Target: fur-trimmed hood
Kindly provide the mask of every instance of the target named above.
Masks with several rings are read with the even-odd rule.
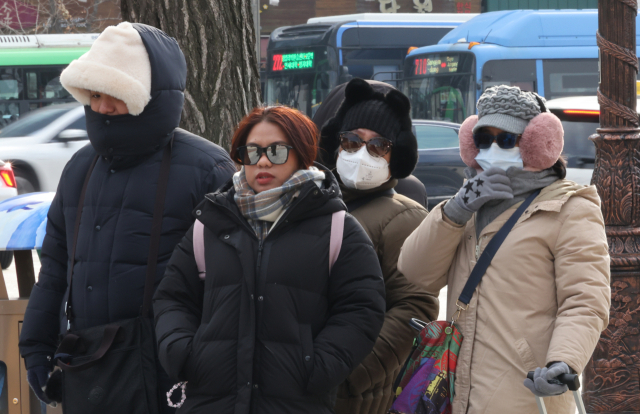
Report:
[[[90,109],[89,102],[75,96],[85,107],[88,136],[92,145],[100,155],[109,158],[113,169],[122,169],[135,165],[161,149],[169,142],[180,122],[183,105],[187,70],[185,58],[176,40],[160,30],[151,26],[137,23],[126,25],[137,32],[146,52],[150,72],[149,76],[150,88],[148,93],[141,88],[135,98],[147,102],[137,116],[128,102],[116,94],[112,95],[126,102],[131,114],[111,116],[97,113]],[[73,83],[70,90],[74,88],[92,88],[107,93],[133,81],[122,71],[113,70],[107,78],[102,78],[104,74],[100,71],[93,70],[95,65],[87,58],[79,65],[80,60],[74,61],[63,73],[60,80],[67,79],[64,72],[71,73],[79,70],[86,84]],[[137,46],[134,40],[127,44],[122,49],[130,47],[139,54],[145,54]],[[107,47],[104,50],[115,55],[115,50]],[[141,74],[137,79],[145,79],[145,75]],[[129,33],[127,39],[136,38]],[[108,56],[102,56],[100,62],[104,61]],[[138,65],[143,72],[145,65]],[[91,51],[84,55],[91,57]],[[99,84],[106,89],[100,89]],[[63,82],[64,87],[69,86]]]
[[[115,26],[108,26],[94,43],[89,51],[70,63],[66,69],[61,73],[61,83],[76,99],[84,105],[90,105],[90,95],[91,91],[104,93],[124,101],[131,115],[139,115],[150,100],[151,82],[151,69],[148,55],[140,35],[131,23],[123,22]]]

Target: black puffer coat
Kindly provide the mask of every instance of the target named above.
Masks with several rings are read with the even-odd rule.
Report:
[[[312,181],[304,185],[299,196],[276,224],[263,243],[259,243],[255,233],[240,213],[233,199],[234,190],[231,184],[221,191],[208,195],[195,213],[205,226],[204,237],[207,276],[204,282],[199,279],[194,256],[191,229],[177,247],[168,265],[166,274],[155,294],[154,301],[160,360],[170,376],[188,380],[186,401],[179,413],[254,414],[327,414],[333,412],[336,388],[371,350],[381,328],[385,313],[384,286],[379,262],[368,236],[352,216],[346,215],[342,248],[336,263],[329,275],[329,256],[331,213],[345,209],[334,177],[328,171],[322,191]]]
[[[157,271],[158,284],[173,250],[193,222],[192,210],[206,194],[222,186],[235,171],[235,166],[223,149],[204,139],[177,128],[180,119],[186,75],[186,64],[175,40],[148,26],[135,24],[148,51],[152,69],[152,99],[140,116],[123,115],[111,117],[99,114],[86,107],[88,132],[91,144],[78,151],[67,164],[48,214],[47,232],[43,244],[39,280],[32,292],[25,316],[20,341],[20,350],[28,368],[38,365],[51,366],[50,358],[56,349],[59,334],[67,327],[62,310],[68,288],[70,254],[79,197],[86,173],[97,152],[101,155],[91,176],[83,208],[74,268],[72,306],[75,316],[73,329],[81,329],[135,317],[139,314],[142,302],[154,204],[163,148],[173,136],[170,174],[165,205]]]

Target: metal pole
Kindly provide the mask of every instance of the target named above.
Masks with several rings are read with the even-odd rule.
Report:
[[[261,53],[260,31],[261,33],[260,26],[260,0],[252,0],[252,7],[254,23],[254,27],[256,38],[256,56],[258,67],[260,67]]]
[[[640,276],[640,132],[636,104],[636,81],[638,66],[636,51],[636,30],[637,0],[598,0],[598,44],[600,52],[600,81],[598,96],[600,107],[600,127],[590,139],[596,144],[596,161],[592,182],[596,185],[601,198],[611,259],[611,312],[609,325],[601,336],[591,360],[585,369],[583,395],[586,408],[588,413],[613,413],[640,414],[640,347],[639,322],[640,304],[639,300]]]

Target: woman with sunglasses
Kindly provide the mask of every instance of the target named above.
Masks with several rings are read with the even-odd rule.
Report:
[[[411,130],[410,107],[409,100],[399,91],[388,87],[386,94],[375,91],[364,79],[352,79],[345,88],[345,99],[333,118],[323,126],[320,146],[323,163],[334,170],[339,182],[343,197],[349,211],[362,225],[372,241],[384,276],[387,305],[383,328],[372,351],[339,388],[336,414],[386,414],[393,399],[393,382],[411,349],[415,333],[408,324],[412,317],[428,321],[435,319],[438,313],[437,297],[409,283],[396,267],[402,243],[427,215],[426,209],[415,201],[393,192],[398,180],[411,174],[417,162],[417,141]]]
[[[466,182],[455,197],[438,205],[403,245],[398,266],[410,281],[431,292],[437,292],[447,285],[447,319],[457,316],[456,326],[464,337],[458,357],[455,375],[455,396],[452,403],[453,414],[506,413],[538,413],[534,395],[546,398],[547,412],[557,414],[575,413],[574,401],[566,386],[554,381],[559,374],[583,372],[601,333],[607,327],[610,302],[608,248],[599,197],[594,186],[582,186],[565,179],[566,169],[562,158],[563,130],[558,117],[546,111],[543,98],[515,87],[502,85],[487,89],[477,103],[478,113],[465,120],[460,129],[460,150],[463,161],[468,165]],[[530,196],[534,197],[497,251],[466,308],[457,302],[474,266],[491,240],[523,201]],[[534,380],[526,379],[528,371],[535,371]]]
[[[196,219],[204,225],[203,240],[206,272],[200,276],[194,252],[193,227],[176,248],[154,299],[154,308],[160,360],[170,376],[186,381],[186,399],[178,413],[255,414],[328,414],[333,412],[336,388],[370,351],[381,327],[385,310],[384,289],[380,266],[370,241],[360,225],[349,215],[344,218],[341,247],[336,262],[330,263],[330,238],[340,234],[332,230],[332,214],[344,209],[338,185],[332,173],[314,162],[317,151],[318,132],[311,120],[296,110],[282,106],[255,109],[241,122],[232,139],[231,158],[243,166],[227,185],[206,197],[195,210]]]

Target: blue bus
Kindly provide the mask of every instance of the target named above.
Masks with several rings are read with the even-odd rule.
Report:
[[[311,18],[307,24],[277,28],[271,34],[267,50],[267,69],[262,73],[263,97],[267,104],[285,104],[299,109],[310,116],[334,87],[355,77],[385,81],[395,86],[397,81],[402,76],[404,60],[410,47],[436,44],[448,32],[477,15],[471,14],[364,14]]]
[[[498,84],[517,86],[524,90],[536,92],[548,100],[563,97],[596,95],[599,79],[598,48],[596,42],[598,22],[597,10],[517,10],[485,13],[456,28],[443,37],[437,45],[422,47],[412,51],[405,59],[403,89],[412,102],[412,117],[461,123],[468,116],[476,113],[475,103],[485,89]]]

